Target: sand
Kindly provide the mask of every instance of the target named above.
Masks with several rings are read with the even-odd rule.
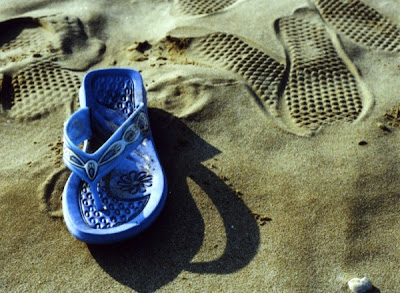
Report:
[[[2,1],[0,12],[0,67],[1,71],[0,144],[0,292],[154,292],[350,292],[347,283],[352,278],[368,277],[375,286],[375,292],[398,292],[400,288],[400,179],[400,135],[400,2],[393,0],[304,0],[143,1],[28,1]],[[81,79],[88,70],[106,67],[128,67],[141,71],[146,86],[153,135],[170,186],[166,206],[156,223],[143,233],[123,243],[104,246],[86,245],[70,235],[63,221],[61,207],[62,191],[70,172],[62,164],[63,122],[78,108],[77,99]]]

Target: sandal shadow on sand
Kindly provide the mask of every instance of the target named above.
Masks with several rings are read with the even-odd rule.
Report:
[[[166,179],[155,148],[149,123],[145,92],[140,74],[132,69],[102,69],[89,72],[84,78],[79,94],[81,109],[74,113],[65,124],[64,133],[64,162],[72,172],[65,186],[63,196],[63,211],[65,222],[71,234],[78,239],[87,243],[102,244],[121,241],[139,233],[148,227],[158,216],[164,205],[167,192]]]

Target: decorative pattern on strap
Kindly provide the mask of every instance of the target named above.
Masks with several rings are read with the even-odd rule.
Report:
[[[64,151],[63,158],[67,165],[73,166],[83,171],[89,181],[94,181],[99,173],[103,173],[104,176],[108,170],[99,171],[102,166],[108,165],[119,158],[127,149],[131,145],[138,141],[139,138],[142,134],[142,139],[149,130],[149,124],[146,113],[139,107],[136,112],[131,115],[131,117],[122,124],[120,129],[116,131],[104,145],[97,151],[93,154],[89,154],[82,151],[75,146],[71,146],[71,142],[65,134],[64,143]],[[119,134],[119,139],[114,136]],[[102,149],[106,147],[104,151]],[[98,159],[95,157],[101,157]]]

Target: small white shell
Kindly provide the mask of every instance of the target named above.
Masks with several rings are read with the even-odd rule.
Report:
[[[371,282],[368,278],[364,277],[362,278],[354,278],[349,281],[348,282],[349,290],[350,288],[351,292],[358,293],[365,293],[372,289],[373,287]]]

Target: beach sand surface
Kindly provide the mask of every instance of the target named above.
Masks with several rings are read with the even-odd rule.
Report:
[[[347,283],[352,278],[368,277],[375,287],[375,292],[400,292],[400,250],[400,2],[396,0],[250,0],[192,1],[140,0],[94,1],[2,0],[0,11],[0,220],[0,292],[7,292],[311,292],[350,292]],[[145,232],[125,242],[104,246],[88,245],[72,238],[63,222],[61,202],[63,188],[70,173],[62,163],[63,122],[78,108],[78,92],[82,78],[88,70],[107,67],[133,68],[141,72],[146,87],[152,131],[169,186],[167,202],[158,220]]]

